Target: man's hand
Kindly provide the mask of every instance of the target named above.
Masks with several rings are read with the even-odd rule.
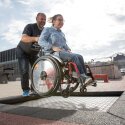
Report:
[[[35,37],[35,41],[38,42],[39,38],[40,37]]]

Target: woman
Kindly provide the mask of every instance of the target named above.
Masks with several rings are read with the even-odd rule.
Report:
[[[92,79],[86,75],[86,69],[84,65],[84,61],[82,56],[80,54],[72,53],[71,54],[71,50],[66,43],[66,39],[64,34],[61,30],[62,26],[63,28],[64,21],[63,16],[60,14],[56,14],[58,15],[54,15],[51,19],[52,26],[50,27],[44,28],[43,32],[42,32],[38,42],[39,42],[39,43],[43,48],[44,46],[44,53],[47,54],[52,54],[52,53],[60,58],[64,61],[70,61],[74,62],[77,66],[80,73],[80,77],[82,78],[84,83],[86,84],[92,81]]]

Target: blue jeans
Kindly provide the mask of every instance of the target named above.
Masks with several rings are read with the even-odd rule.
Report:
[[[17,49],[17,55],[19,66],[20,73],[21,77],[21,86],[24,92],[24,90],[29,90],[30,89],[29,84],[29,74],[30,70],[29,65],[32,67],[37,58],[38,58],[37,55],[26,55],[18,46]]]
[[[77,66],[80,73],[81,74],[87,74],[85,66],[83,57],[79,54],[71,53],[64,51],[60,51],[59,53],[59,57],[64,61],[70,61],[74,62]]]

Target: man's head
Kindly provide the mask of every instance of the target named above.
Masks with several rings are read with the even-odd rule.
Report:
[[[43,13],[38,13],[36,17],[36,21],[39,28],[42,29],[46,22],[46,15]]]

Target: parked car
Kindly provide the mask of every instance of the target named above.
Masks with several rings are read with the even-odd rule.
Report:
[[[125,68],[121,68],[120,70],[122,75],[125,75]]]

